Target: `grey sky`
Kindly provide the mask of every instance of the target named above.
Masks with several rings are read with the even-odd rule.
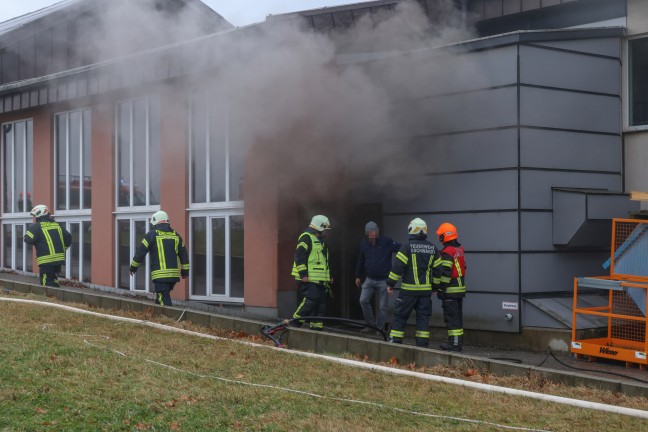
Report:
[[[277,14],[301,10],[352,3],[364,2],[369,0],[203,0],[203,2],[219,13],[234,25],[241,26],[256,22],[263,21],[268,14]],[[0,0],[0,22],[55,4],[59,0]]]

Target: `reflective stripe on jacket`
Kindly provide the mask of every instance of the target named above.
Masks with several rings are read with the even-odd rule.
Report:
[[[154,281],[165,282],[175,282],[179,281],[180,276],[188,276],[190,268],[188,253],[185,245],[180,235],[172,229],[168,224],[164,225],[149,231],[141,241],[131,262],[131,271],[135,271],[142,264],[147,253],[150,253],[150,259],[151,279]]]
[[[72,237],[70,233],[57,222],[55,222],[49,215],[38,219],[36,223],[30,225],[25,234],[23,240],[27,243],[33,245],[36,251],[38,265],[63,265],[65,262],[65,253],[70,246],[72,241]]]
[[[298,281],[303,277],[308,275],[309,281],[316,282],[330,282],[330,275],[328,259],[329,259],[328,250],[325,243],[319,240],[312,232],[306,231],[300,235],[296,249],[293,263],[292,274]]]
[[[421,295],[430,295],[432,288],[432,280],[431,271],[438,259],[438,252],[433,244],[422,238],[411,238],[408,242],[402,245],[400,250],[393,260],[392,269],[387,280],[388,286],[393,287],[398,281],[402,277],[401,289],[412,294]]]
[[[434,278],[434,282],[435,288],[445,293],[446,296],[453,297],[464,297],[466,290],[465,280],[466,268],[464,249],[458,242],[454,241],[445,244],[438,261],[441,269],[439,276]]]

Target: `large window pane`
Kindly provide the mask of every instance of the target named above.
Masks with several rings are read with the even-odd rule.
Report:
[[[131,119],[131,104],[127,102],[119,104],[118,113],[118,173],[119,179],[118,206],[130,206],[130,167]]]
[[[80,209],[80,199],[82,179],[81,166],[81,135],[82,131],[81,121],[82,117],[80,111],[70,113],[69,118],[70,133],[69,134],[69,174],[70,196],[69,209]]]
[[[13,123],[3,125],[3,145],[4,149],[3,190],[3,210],[5,213],[9,213],[13,212],[13,181],[14,177],[13,166],[14,128]]]
[[[210,136],[210,146],[209,150],[210,154],[210,202],[219,202],[226,201],[226,184],[227,148],[227,114],[222,106],[218,106],[214,101],[210,108],[210,123],[208,129]]]
[[[192,155],[192,176],[191,180],[192,190],[192,202],[197,203],[202,203],[207,201],[206,193],[207,177],[207,125],[206,120],[207,116],[206,105],[206,98],[196,94],[192,98],[191,123]]]
[[[147,99],[140,99],[133,102],[133,176],[134,181],[133,188],[134,193],[133,198],[133,206],[139,206],[146,205],[146,184],[147,174],[146,170],[147,164],[147,139],[148,135],[147,130]]]
[[[3,266],[6,268],[12,268],[12,225],[3,225],[3,243],[4,247],[3,254]]]
[[[83,178],[82,185],[83,189],[83,208],[88,209],[92,208],[91,193],[92,184],[91,180],[92,172],[92,159],[91,110],[83,110],[83,123],[82,125],[83,129],[82,133],[83,139],[83,170],[82,174]]]
[[[130,253],[130,221],[126,220],[119,220],[118,225],[118,287],[124,289],[130,289],[130,275],[129,271],[131,258]]]
[[[219,218],[214,218],[211,225],[212,235],[212,294],[217,295],[225,295],[226,266],[225,265],[226,252],[225,247],[225,219]]]
[[[26,145],[25,149],[26,167],[27,170],[26,175],[26,211],[30,211],[33,206],[31,196],[33,189],[33,122],[30,120],[26,122]]]
[[[25,155],[26,139],[25,122],[18,122],[14,124],[15,129],[14,142],[14,192],[13,197],[17,200],[14,205],[14,212],[21,212],[25,211],[25,203],[24,199],[26,198],[23,194],[25,191],[25,184],[24,180],[25,176]]]
[[[73,278],[80,279],[80,228],[79,223],[69,223],[69,230],[72,236],[72,243],[69,252],[68,259],[70,259],[70,276]]]
[[[91,249],[92,239],[91,222],[82,222],[83,246],[83,281],[87,282],[91,281]]]
[[[231,286],[230,295],[231,297],[240,298],[244,298],[244,229],[243,216],[232,216],[230,219],[230,253],[231,261],[230,282]]]
[[[134,255],[134,253],[144,237],[147,231],[147,221],[134,221],[135,233],[135,239],[134,250],[131,251],[131,255]],[[146,291],[147,266],[145,261],[140,267],[135,277],[135,289],[137,290]]]
[[[57,148],[56,153],[57,180],[56,209],[61,210],[66,209],[67,195],[67,153],[67,133],[68,114],[62,114],[57,116],[56,117],[56,130]]]
[[[629,40],[630,74],[630,126],[648,125],[648,38]]]
[[[206,287],[207,285],[207,267],[206,248],[207,244],[206,240],[207,236],[206,221],[207,219],[203,217],[191,218],[192,234],[192,244],[191,246],[192,254],[190,262],[191,264],[191,291],[193,295],[202,296],[207,295]]]
[[[149,162],[149,205],[160,205],[160,137],[161,129],[160,104],[158,96],[150,99],[149,110],[149,127],[150,139]]]
[[[20,224],[15,226],[15,232],[16,246],[15,250],[16,264],[16,270],[25,271],[24,264],[23,247],[24,243],[23,240],[24,232],[24,228],[22,224]]]

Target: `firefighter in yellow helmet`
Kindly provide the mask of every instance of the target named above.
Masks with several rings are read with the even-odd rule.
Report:
[[[150,222],[153,227],[145,236],[138,247],[130,265],[130,272],[133,276],[144,261],[146,254],[150,252],[150,261],[151,277],[156,295],[156,303],[165,306],[172,306],[170,292],[182,276],[183,280],[188,277],[190,268],[188,253],[185,245],[180,235],[170,227],[168,214],[163,211],[157,211],[152,216]]]
[[[413,309],[416,311],[416,346],[427,347],[429,344],[429,322],[432,311],[432,279],[431,270],[433,265],[439,258],[438,252],[434,245],[427,241],[428,226],[421,218],[415,218],[409,223],[408,230],[409,237],[407,242],[403,244],[393,261],[392,268],[387,280],[387,291],[391,294],[398,280],[402,278],[400,291],[394,305],[390,342],[397,343],[402,343],[405,333],[405,325]]]
[[[332,294],[330,290],[331,278],[329,268],[329,253],[325,241],[331,229],[329,219],[323,215],[317,215],[312,218],[310,225],[299,237],[295,252],[292,273],[297,282],[299,291],[303,295],[303,299],[293,314],[293,318],[298,318],[309,316],[318,317],[326,315],[327,297]],[[322,321],[309,320],[310,329],[322,330],[324,326]],[[293,321],[293,325],[300,326],[304,323],[304,320]]]
[[[72,235],[52,217],[47,206],[42,204],[34,207],[31,212],[35,222],[29,226],[23,238],[24,242],[33,245],[36,251],[40,283],[44,286],[58,287],[59,285],[57,276],[61,268],[65,263],[65,253],[70,246],[72,241]]]
[[[442,223],[436,232],[443,245],[437,267],[439,271],[435,273],[433,280],[434,288],[437,292],[438,298],[442,300],[443,315],[448,331],[448,342],[440,345],[443,350],[454,351],[462,351],[463,339],[464,334],[462,305],[466,290],[465,280],[466,266],[463,247],[458,241],[457,227],[449,223]]]

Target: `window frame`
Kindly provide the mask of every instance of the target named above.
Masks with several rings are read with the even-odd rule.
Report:
[[[33,245],[31,254],[27,254],[27,248],[23,242],[22,259],[23,263],[22,270],[17,269],[16,256],[16,242],[18,241],[22,243],[24,238],[16,238],[16,225],[23,225],[23,237],[26,231],[33,222],[33,218],[19,217],[14,217],[10,219],[3,219],[0,225],[1,232],[0,233],[0,265],[1,268],[8,269],[18,272],[20,274],[35,274],[36,267],[34,263],[33,252]],[[13,241],[11,247],[11,267],[5,267],[5,241],[4,230],[6,226],[11,226],[12,235]],[[26,265],[29,260],[33,261],[31,265],[32,269],[31,271],[25,270],[27,266]]]
[[[121,291],[125,291],[125,288],[120,287],[120,274],[119,247],[120,249],[119,238],[120,234],[119,227],[119,222],[125,221],[129,221],[129,247],[130,253],[128,262],[132,261],[135,251],[142,239],[137,239],[135,227],[135,222],[145,222],[147,228],[145,232],[150,231],[150,215],[152,212],[148,211],[142,211],[123,213],[115,213],[115,270],[114,275],[115,279],[115,288]],[[150,258],[148,253],[144,262],[136,274],[135,278],[130,277],[128,291],[138,293],[152,293],[154,288],[150,277]],[[137,278],[144,277],[145,290],[137,289]]]
[[[85,166],[86,146],[92,155],[92,109],[88,107],[77,109],[58,112],[54,114],[53,128],[54,132],[53,138],[54,146],[53,156],[54,162],[53,168],[54,180],[54,206],[56,214],[61,215],[80,215],[85,216],[91,211],[91,207],[85,208],[84,196],[85,180],[85,175],[88,167]],[[79,166],[81,174],[79,193],[79,209],[70,209],[71,184],[70,165],[70,115],[77,112],[81,115],[80,129],[80,143]],[[57,118],[62,115],[66,115],[66,149],[65,153],[66,161],[66,179],[65,183],[66,193],[66,198],[65,209],[58,209],[58,177],[60,174],[58,171],[59,162],[58,151],[60,144],[58,138],[58,123]],[[90,142],[84,143],[85,127],[84,116],[85,112],[89,112],[89,122]],[[90,170],[92,167],[92,161],[90,158]]]
[[[81,224],[81,227],[85,222],[89,222],[92,224],[92,219],[90,214],[83,215],[75,214],[74,215],[68,214],[63,214],[63,212],[57,212],[56,215],[57,222],[60,224],[71,233],[70,224]],[[79,282],[84,282],[83,263],[84,252],[85,246],[83,240],[83,230],[80,228],[79,251],[78,250],[80,262],[79,271]],[[72,246],[66,252],[66,262],[63,268],[63,274],[66,279],[72,279],[72,260],[70,256],[72,252]],[[91,283],[91,272],[88,276],[89,283]],[[90,266],[90,273],[91,271],[92,261],[91,259]],[[92,225],[90,226],[92,230]]]
[[[625,38],[623,42],[622,59],[622,88],[622,92],[624,100],[622,104],[623,126],[624,132],[633,132],[648,131],[648,124],[642,125],[632,125],[631,120],[633,108],[632,91],[632,75],[631,54],[630,49],[631,41],[639,39],[648,39],[648,33],[644,33],[640,34],[634,35]]]
[[[22,165],[23,171],[23,176],[22,181],[24,189],[27,189],[28,179],[28,159],[31,159],[32,188],[34,185],[34,169],[33,165],[34,145],[34,139],[33,116],[27,118],[0,123],[0,142],[2,150],[0,153],[0,167],[4,172],[5,166],[5,155],[7,143],[4,142],[5,137],[4,130],[5,125],[21,123],[25,123],[23,161]],[[29,217],[31,209],[22,212],[18,211],[14,211],[16,206],[16,197],[13,196],[16,184],[15,173],[16,160],[15,153],[16,146],[15,131],[15,126],[13,126],[11,149],[12,155],[11,167],[12,177],[10,180],[11,186],[11,211],[4,212],[5,192],[6,188],[4,184],[5,178],[4,174],[0,184],[1,189],[0,196],[3,205],[0,208],[3,219]],[[30,122],[32,133],[30,158],[26,157],[26,152],[28,144],[27,139],[27,126]],[[31,191],[23,190],[23,199],[27,198],[26,194]]]

